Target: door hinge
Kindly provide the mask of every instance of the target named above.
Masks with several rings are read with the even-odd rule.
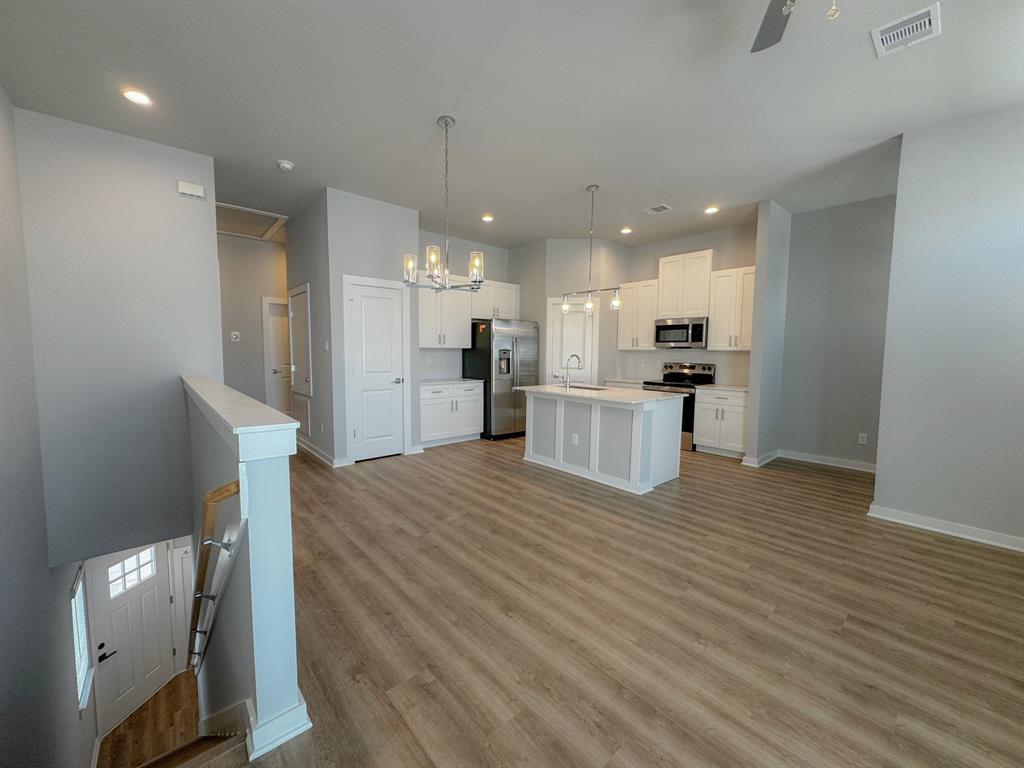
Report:
[[[176,648],[172,647],[172,656],[176,656]]]
[[[355,439],[356,435],[356,429],[353,429],[353,436]]]
[[[174,602],[174,596],[172,595],[170,595],[169,600],[172,605]]]

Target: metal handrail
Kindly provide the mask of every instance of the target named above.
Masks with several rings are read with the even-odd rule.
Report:
[[[215,532],[219,506],[222,502],[240,493],[239,480],[234,480],[210,491],[204,496],[202,530],[200,538],[201,545],[199,550],[189,636],[189,654],[188,667],[194,667],[193,658],[200,655],[194,648],[194,638],[200,634],[206,634],[198,629],[203,599],[213,600],[213,596],[204,593],[212,545],[216,542],[212,538]]]

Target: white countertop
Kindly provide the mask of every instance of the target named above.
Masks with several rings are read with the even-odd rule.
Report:
[[[473,383],[481,382],[484,380],[468,378],[456,377],[454,378],[435,378],[421,379],[419,383],[421,386],[444,385],[450,384]]]
[[[625,404],[637,404],[662,400],[679,399],[689,396],[684,393],[673,393],[609,387],[601,389],[590,389],[572,388],[568,393],[563,385],[538,385],[536,386],[515,387],[515,391],[523,391],[529,394],[541,394],[587,400],[595,400]]]
[[[712,385],[698,385],[696,389],[729,391],[744,392],[748,392],[749,388],[747,385],[710,384]]]

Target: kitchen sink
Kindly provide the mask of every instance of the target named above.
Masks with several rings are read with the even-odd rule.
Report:
[[[585,384],[570,384],[570,389],[578,389],[589,390],[602,391],[608,388],[600,386]]]

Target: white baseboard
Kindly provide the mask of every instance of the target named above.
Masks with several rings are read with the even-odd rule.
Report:
[[[472,435],[468,435],[446,438],[423,442],[421,448],[429,448],[481,439],[479,434],[474,434]]]
[[[303,435],[297,434],[296,439],[298,448],[332,469],[350,465],[355,463],[347,459],[335,459],[314,445]]]
[[[696,445],[696,452],[737,459],[743,458],[744,454],[740,452],[736,452],[719,448],[712,446]]]
[[[424,453],[424,449],[422,445],[417,445],[410,447],[410,449],[404,452],[404,455],[412,455]]]
[[[764,466],[779,457],[778,451],[774,450],[759,457],[752,457],[747,455],[742,459],[741,464],[748,467],[759,468]]]
[[[300,691],[298,704],[263,722],[256,722],[254,710],[250,708],[249,713],[252,725],[251,730],[247,735],[247,745],[250,762],[313,727],[308,715],[306,704]]]
[[[875,473],[875,464],[873,463],[835,457],[805,453],[782,449],[778,449],[777,458],[782,458],[849,469],[871,473]]]
[[[868,516],[873,518],[948,535],[1024,553],[1024,537],[1016,536],[922,515],[882,506],[872,502],[869,509]]]

